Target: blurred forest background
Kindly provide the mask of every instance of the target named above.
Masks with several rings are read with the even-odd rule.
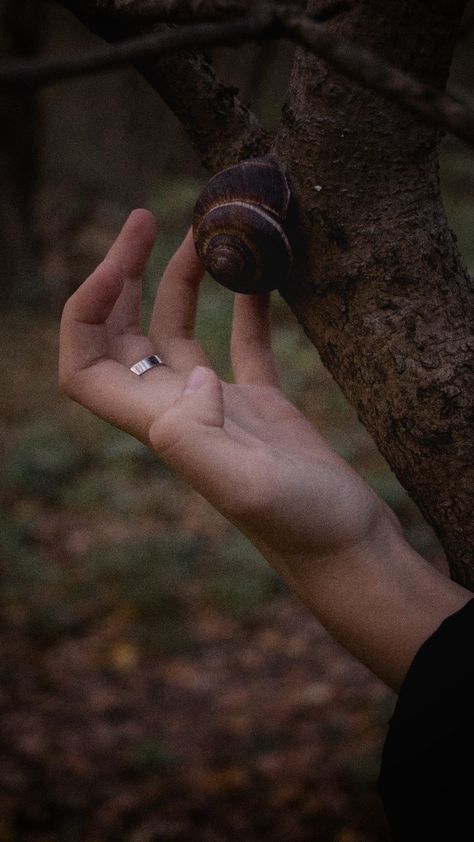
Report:
[[[162,227],[144,288],[148,312],[160,272],[190,224],[193,203],[207,178],[175,118],[133,70],[125,70],[55,85],[36,94],[0,96],[0,234],[2,367],[0,377],[1,474],[0,479],[0,842],[102,842],[106,840],[220,842],[236,839],[281,842],[383,842],[389,838],[375,791],[381,748],[394,697],[378,680],[341,650],[238,533],[139,443],[106,425],[58,393],[56,375],[59,313],[66,298],[101,259],[131,208],[144,205],[155,212]],[[285,390],[335,446],[396,510],[412,544],[442,567],[444,561],[434,536],[395,479],[288,309],[274,294],[275,346]],[[92,49],[97,40],[52,2],[0,0],[0,60],[30,56],[75,54]],[[277,125],[294,50],[283,42],[212,52],[219,75],[237,87],[268,127]],[[441,174],[447,212],[467,263],[474,264],[474,154],[459,141],[444,139]],[[228,342],[232,295],[207,279],[203,286],[198,333],[220,373],[228,377]],[[450,88],[474,105],[473,37],[466,29],[459,43]]]

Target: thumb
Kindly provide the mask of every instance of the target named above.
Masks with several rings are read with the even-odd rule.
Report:
[[[152,447],[163,459],[186,475],[190,474],[190,469],[202,460],[197,458],[205,443],[207,449],[212,446],[211,438],[217,434],[223,434],[224,410],[222,385],[214,370],[198,365],[191,373],[180,396],[173,405],[153,422],[149,432],[149,437]]]
[[[256,467],[255,454],[224,429],[224,404],[222,384],[213,370],[199,365],[192,372],[180,396],[173,405],[152,424],[149,434],[151,445],[162,459],[189,481],[191,485],[219,510],[233,521],[238,514],[249,510],[249,478],[255,475]]]
[[[202,366],[197,366],[192,371],[184,387],[181,398],[181,412],[188,414],[193,423],[211,427],[223,427],[224,421],[224,409],[222,385],[217,375],[212,369]]]

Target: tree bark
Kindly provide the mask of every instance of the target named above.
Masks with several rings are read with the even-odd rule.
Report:
[[[474,367],[474,292],[445,216],[438,179],[438,133],[404,110],[343,77],[304,51],[298,51],[276,149],[287,163],[299,201],[300,221],[306,244],[306,258],[299,262],[294,284],[282,292],[320,354],[399,479],[435,529],[445,549],[453,577],[469,587],[474,587],[474,526],[472,518],[474,475],[473,421]],[[447,77],[463,4],[452,0],[425,3],[420,0],[359,0],[352,10],[330,24],[340,34],[366,46],[420,80],[443,88]]]

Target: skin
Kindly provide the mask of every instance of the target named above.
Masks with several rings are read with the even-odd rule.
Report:
[[[104,260],[66,303],[61,324],[59,378],[61,389],[92,412],[141,440],[182,476],[252,541],[333,636],[397,692],[419,647],[447,616],[459,610],[473,595],[444,576],[408,546],[394,513],[333,449],[281,392],[272,348],[268,296],[235,296],[231,348],[234,383],[222,383],[193,335],[203,269],[196,254],[190,231],[169,263],[159,285],[148,335],[143,335],[140,324],[141,279],[157,235],[157,223],[147,210],[134,210]],[[137,377],[129,368],[140,359],[155,352],[166,362]]]

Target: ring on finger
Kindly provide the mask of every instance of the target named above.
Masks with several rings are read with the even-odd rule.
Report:
[[[166,365],[160,357],[156,355],[149,355],[136,363],[130,367],[130,370],[137,375],[141,375],[152,368],[156,366],[162,365]]]

